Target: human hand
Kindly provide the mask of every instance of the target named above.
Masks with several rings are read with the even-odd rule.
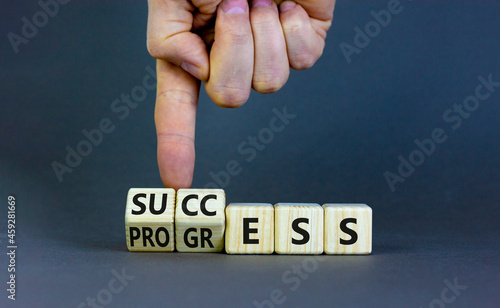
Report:
[[[158,84],[155,117],[158,142],[158,161],[161,177],[165,186],[177,189],[191,187],[194,169],[195,155],[194,143],[196,114],[200,85],[200,81],[204,81],[206,92],[217,105],[225,107],[237,107],[245,103],[249,96],[252,88],[261,93],[272,93],[280,89],[287,81],[290,67],[298,70],[310,68],[322,54],[325,43],[326,33],[331,24],[335,0],[308,0],[286,1],[253,0],[249,3],[245,0],[149,0],[148,33],[148,51],[157,59],[157,76]]]

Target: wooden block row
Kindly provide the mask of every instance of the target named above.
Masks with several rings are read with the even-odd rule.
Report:
[[[226,207],[225,194],[222,189],[181,189],[176,192],[172,189],[143,189],[131,188],[128,194],[125,218],[127,245],[130,251],[172,251],[176,248],[180,252],[220,252],[225,249],[230,254],[304,254],[370,254],[372,249],[372,209],[364,204],[327,204],[321,205],[313,203],[279,203],[275,205],[260,203],[231,203]]]

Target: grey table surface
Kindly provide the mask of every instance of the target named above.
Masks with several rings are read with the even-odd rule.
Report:
[[[309,71],[292,72],[288,83],[280,92],[270,95],[253,94],[243,107],[231,110],[216,107],[202,90],[197,121],[196,166],[193,187],[204,187],[230,160],[237,160],[243,171],[224,185],[228,202],[361,202],[372,206],[374,215],[373,254],[366,256],[235,256],[223,254],[131,253],[126,250],[124,223],[125,198],[129,187],[162,187],[156,164],[156,138],[153,117],[155,92],[151,89],[126,116],[112,111],[111,104],[123,94],[130,95],[155,66],[145,47],[147,10],[145,1],[68,2],[15,52],[8,38],[9,33],[22,34],[23,16],[29,20],[41,10],[37,1],[9,1],[1,4],[0,139],[0,275],[3,288],[0,298],[0,307],[87,307],[95,299],[95,306],[114,307],[306,307],[500,307],[500,157],[500,88],[491,85],[487,98],[473,101],[482,78],[500,81],[500,1],[401,1],[401,13],[393,15],[387,26],[374,26],[372,13],[387,8],[389,1],[339,1],[323,58]],[[81,130],[91,130],[107,117],[116,128],[59,181],[52,167],[54,161],[64,163],[68,147],[75,148],[85,137]],[[399,157],[406,159],[418,148],[414,141],[429,138],[439,128],[446,136],[414,171],[391,189],[383,173],[398,173]],[[297,116],[251,159],[237,150],[241,143],[268,127],[274,108]],[[16,302],[7,299],[7,196],[16,196]],[[369,43],[356,45],[357,28],[364,30],[373,26]],[[457,109],[466,100],[471,111],[461,115]],[[341,46],[358,48],[346,58]]]

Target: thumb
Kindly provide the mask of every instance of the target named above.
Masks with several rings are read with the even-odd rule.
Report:
[[[158,59],[165,60],[182,68],[196,78],[200,80],[207,80],[209,75],[209,65],[208,54],[205,43],[197,34],[191,32],[193,21],[193,12],[196,8],[188,1],[174,1],[148,0],[148,18],[147,41],[148,50],[153,57]]]

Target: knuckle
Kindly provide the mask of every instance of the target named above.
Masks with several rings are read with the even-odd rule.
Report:
[[[212,88],[210,92],[210,96],[216,105],[228,108],[236,108],[242,105],[248,100],[250,93],[249,89],[247,90],[236,87],[226,86],[218,86]]]
[[[274,93],[278,91],[282,88],[284,84],[280,84],[276,82],[262,82],[256,81],[253,86],[256,91],[262,94],[267,94]]]
[[[250,14],[250,18],[252,29],[261,29],[266,30],[278,26],[282,26],[276,18],[274,11],[266,10],[265,11],[261,11],[255,12]]]
[[[244,45],[248,45],[253,42],[252,41],[252,37],[250,32],[246,31],[240,27],[236,27],[234,28],[230,28],[225,30],[223,34],[232,45],[236,45],[239,46]]]
[[[172,102],[180,104],[197,105],[197,97],[196,97],[191,93],[187,91],[176,89],[167,89],[169,90],[159,91],[157,94],[157,99],[164,99],[170,103]]]
[[[305,29],[310,26],[306,21],[300,18],[295,18],[289,20],[283,24],[283,28],[284,32],[288,35],[299,35],[304,32]]]
[[[190,136],[183,134],[169,132],[171,133],[168,133],[164,132],[160,133],[161,132],[157,133],[158,143],[164,144],[166,145],[170,144],[173,145],[186,145],[190,146],[194,144],[194,138]]]
[[[159,45],[157,42],[148,38],[147,41],[147,49],[149,53],[152,57],[157,59],[161,58],[161,55]]]
[[[253,87],[256,91],[260,93],[265,94],[273,93],[278,91],[285,85],[288,78],[288,73],[277,73],[273,74],[269,74],[259,75],[254,78],[253,83]]]
[[[315,62],[311,57],[302,55],[297,57],[292,61],[292,68],[296,70],[305,70],[311,68],[314,64]]]
[[[290,60],[292,68],[296,70],[305,70],[311,68],[316,62],[320,55],[316,55],[314,52],[307,50],[299,52],[298,52],[293,55]]]

